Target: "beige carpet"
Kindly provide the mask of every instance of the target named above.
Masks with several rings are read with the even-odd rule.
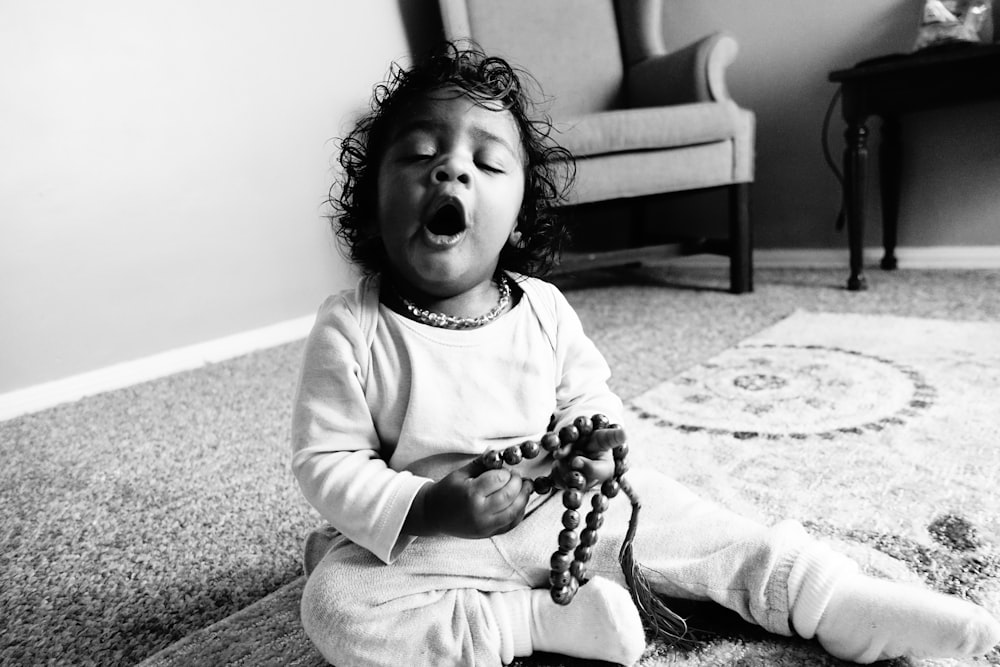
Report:
[[[629,423],[634,464],[655,465],[731,508],[766,522],[793,517],[861,562],[872,574],[925,584],[978,601],[1000,615],[1000,324],[800,312],[630,401],[634,416]],[[323,665],[298,626],[297,607],[301,578],[229,618],[193,634],[151,657],[143,665]],[[697,648],[684,650],[652,644],[641,662],[643,667],[666,665],[841,665],[807,642],[768,637],[711,607],[687,606],[692,624],[707,631]],[[1000,650],[976,661],[921,661],[919,665],[1000,664]],[[520,665],[587,665],[552,656],[535,656]]]

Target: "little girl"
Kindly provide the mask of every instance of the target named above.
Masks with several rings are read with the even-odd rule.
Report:
[[[334,528],[307,539],[306,569],[309,575],[300,607],[304,629],[326,659],[336,665],[500,665],[539,650],[624,664],[637,662],[645,648],[644,630],[617,559],[631,509],[625,501],[612,502],[588,567],[591,577],[569,605],[555,605],[549,594],[549,561],[564,509],[558,493],[533,494],[532,480],[552,470],[551,453],[498,469],[483,464],[480,453],[519,444],[598,412],[620,424],[623,404],[608,388],[609,368],[558,289],[538,279],[555,261],[564,230],[551,211],[572,179],[572,158],[548,139],[549,122],[532,119],[520,73],[477,49],[450,46],[376,88],[372,111],[343,142],[340,160],[346,174],[338,198],[337,232],[364,275],[358,287],[325,300],[307,343],[293,421],[292,468],[306,497]],[[658,595],[715,601],[775,634],[815,639],[836,657],[863,663],[899,656],[954,657],[982,654],[1000,640],[1000,624],[982,608],[956,598],[861,575],[853,563],[818,542],[793,521],[765,527],[700,498],[662,474],[634,469],[626,476],[645,504],[633,550]],[[613,475],[611,449],[625,442],[625,430],[615,427],[596,431],[581,471],[591,487]]]

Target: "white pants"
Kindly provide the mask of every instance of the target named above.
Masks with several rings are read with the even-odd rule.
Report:
[[[529,515],[511,532],[490,539],[419,538],[392,565],[386,565],[364,549],[339,536],[306,583],[301,606],[304,629],[327,660],[339,667],[362,665],[499,665],[504,619],[493,611],[488,593],[548,586],[549,558],[556,549],[564,509],[558,492]],[[784,522],[769,528],[700,498],[674,480],[654,471],[632,470],[627,477],[643,501],[634,552],[657,593],[673,597],[714,601],[772,632],[791,636],[789,621],[789,576],[799,556],[809,550],[811,560],[824,553],[796,522]],[[587,575],[600,575],[625,585],[617,557],[632,507],[623,493],[610,502]],[[830,551],[831,567],[838,557]],[[587,499],[581,513],[590,507]]]

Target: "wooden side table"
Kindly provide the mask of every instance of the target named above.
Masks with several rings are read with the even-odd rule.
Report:
[[[909,54],[896,54],[865,61],[852,68],[834,71],[829,74],[829,80],[841,84],[842,114],[847,126],[845,133],[846,143],[843,158],[845,200],[850,258],[849,290],[864,290],[867,286],[862,264],[867,158],[867,119],[874,114],[882,117],[882,136],[880,146],[880,171],[884,253],[880,268],[893,270],[897,265],[895,254],[898,224],[901,152],[899,117],[908,112],[1000,98],[1000,45],[951,44]]]

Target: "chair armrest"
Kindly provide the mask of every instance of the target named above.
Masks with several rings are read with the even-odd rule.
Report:
[[[678,50],[649,57],[630,67],[626,74],[627,99],[630,107],[658,106],[709,101],[720,101],[730,99],[725,80],[726,69],[733,61],[738,51],[738,43],[731,35],[719,31]]]

